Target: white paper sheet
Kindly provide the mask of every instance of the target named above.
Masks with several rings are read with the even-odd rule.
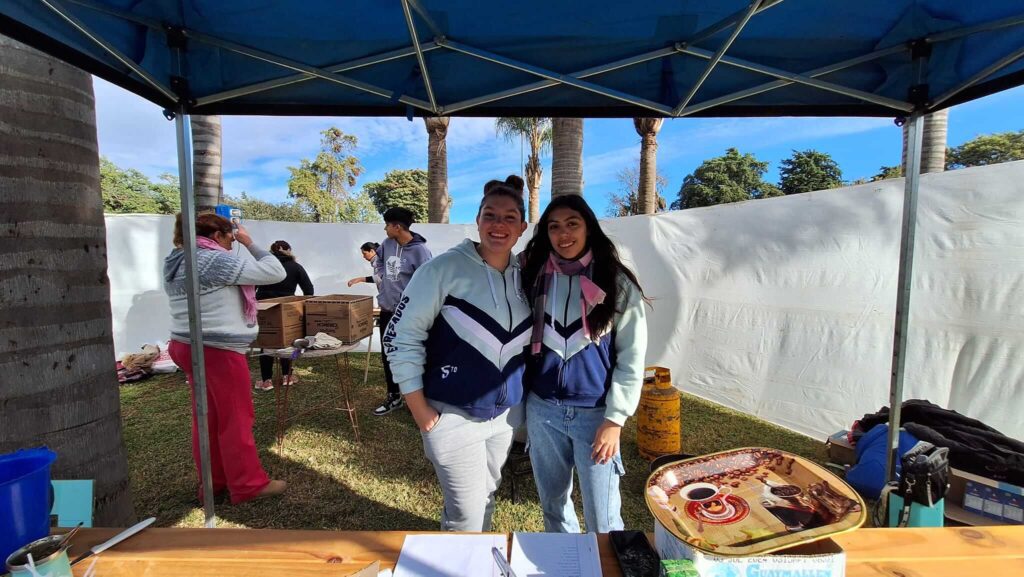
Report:
[[[515,533],[512,542],[511,566],[517,577],[602,577],[601,566],[596,534],[526,533]]]
[[[468,576],[501,577],[491,551],[492,547],[498,548],[503,555],[507,555],[507,543],[505,535],[420,534],[406,536],[394,573],[394,577],[464,577]]]

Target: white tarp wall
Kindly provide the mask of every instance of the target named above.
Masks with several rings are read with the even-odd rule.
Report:
[[[649,314],[648,364],[669,367],[678,386],[686,391],[795,430],[820,437],[850,425],[853,420],[888,403],[903,181],[899,179],[788,197],[606,221],[605,228],[634,266],[653,307]],[[922,176],[905,397],[923,398],[982,420],[1014,437],[1024,436],[1024,311],[1024,162]],[[171,218],[148,216],[110,216],[107,221],[116,350],[131,351],[142,343],[165,339],[168,332],[166,301],[160,285],[161,262],[171,246]],[[289,241],[320,293],[373,291],[370,284],[347,290],[345,280],[370,273],[356,248],[364,241],[383,238],[382,225],[250,222],[253,238],[264,246],[279,238]],[[436,255],[476,231],[472,225],[415,225]]]

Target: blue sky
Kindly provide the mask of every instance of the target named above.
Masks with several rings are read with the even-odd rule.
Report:
[[[658,167],[667,179],[666,196],[671,203],[683,181],[703,160],[720,155],[731,146],[771,163],[766,180],[777,182],[779,162],[796,150],[815,149],[830,154],[837,161],[847,181],[876,174],[880,166],[900,163],[901,133],[890,118],[793,118],[693,119],[667,119],[659,136]],[[421,119],[393,118],[285,117],[223,117],[223,164],[225,193],[236,196],[245,190],[250,196],[277,202],[287,200],[288,166],[297,166],[301,158],[311,158],[319,151],[319,131],[334,125],[359,138],[358,156],[365,170],[357,186],[380,179],[390,169],[427,168],[427,137]],[[163,119],[160,108],[96,77],[95,86],[100,153],[124,168],[135,168],[154,178],[163,172],[177,173],[174,124]],[[493,118],[453,118],[448,135],[449,188],[453,199],[451,223],[472,222],[482,186],[488,180],[520,172],[520,143],[507,143],[495,135]],[[617,173],[639,162],[639,139],[630,119],[589,119],[585,121],[584,168],[584,196],[601,216],[605,213],[609,194],[618,191]],[[978,135],[1024,129],[1024,86],[951,109],[948,142],[954,147]],[[550,154],[543,159],[542,207],[550,197]]]

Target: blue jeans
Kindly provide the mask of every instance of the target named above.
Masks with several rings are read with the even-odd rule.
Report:
[[[625,472],[620,453],[602,466],[591,459],[592,445],[597,429],[604,421],[605,407],[589,408],[560,405],[542,399],[531,392],[526,403],[527,424],[530,444],[529,452],[543,513],[546,532],[580,533],[581,528],[571,498],[574,468],[577,473],[583,498],[583,509],[588,531],[601,533],[623,529],[620,507],[619,479]]]

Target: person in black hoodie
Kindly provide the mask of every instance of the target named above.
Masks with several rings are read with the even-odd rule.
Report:
[[[294,296],[297,287],[301,288],[304,295],[310,296],[314,294],[314,288],[304,268],[296,260],[292,253],[290,244],[283,240],[277,240],[271,245],[270,250],[280,261],[286,272],[286,278],[279,283],[257,287],[256,296],[257,300],[261,300],[287,296]],[[273,389],[273,369],[274,357],[260,355],[261,382],[255,385],[254,388],[265,391]],[[291,366],[290,360],[282,358],[280,360],[283,379],[282,384],[286,386],[297,383],[297,379],[290,372]]]

